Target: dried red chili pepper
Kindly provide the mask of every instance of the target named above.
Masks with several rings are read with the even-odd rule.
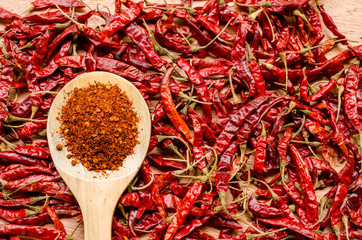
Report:
[[[0,157],[1,161],[5,162],[18,163],[34,166],[40,166],[49,168],[50,164],[50,162],[45,160],[41,160],[34,158],[23,156],[14,152],[8,151],[3,151],[1,152],[0,153]]]
[[[55,7],[54,1],[60,8],[68,9],[72,7],[78,8],[82,8],[86,6],[85,5],[82,1],[76,0],[59,0],[55,1],[49,0],[36,0],[31,2],[31,6],[28,9],[28,11],[30,11],[42,9],[46,8]]]
[[[230,119],[225,126],[223,130],[218,137],[214,145],[214,147],[217,153],[220,154],[225,150],[231,140],[235,135],[235,134],[240,127],[248,116],[255,110],[264,102],[270,98],[271,97],[265,96],[261,96],[257,98],[256,98],[243,107],[230,117]]]
[[[180,57],[176,62],[179,67],[184,70],[186,74],[195,86],[196,91],[200,100],[206,103],[210,103],[211,101],[210,93],[206,85],[204,80],[201,75],[200,76],[197,72],[187,61]],[[203,104],[203,107],[204,119],[206,123],[210,123],[212,118],[211,107],[211,105],[207,104]]]
[[[13,148],[14,152],[15,152],[22,155],[32,157],[44,159],[49,159],[51,158],[50,154],[49,149],[42,148],[38,147],[23,145],[16,145],[14,149]]]
[[[293,144],[290,144],[289,148],[296,167],[297,172],[300,179],[301,188],[305,203],[307,218],[312,225],[316,223],[318,220],[318,206],[314,188],[310,175],[307,169],[307,165],[305,161],[303,159],[298,151]]]
[[[158,69],[166,65],[167,62],[165,60],[161,59],[159,55],[155,52],[153,45],[150,38],[146,32],[140,27],[132,23],[130,23],[124,30],[126,34],[130,36],[132,39],[140,48],[144,53],[153,66],[154,66]]]
[[[257,143],[256,150],[254,158],[254,171],[256,176],[260,179],[264,178],[263,177],[264,168],[264,164],[266,160],[267,156],[266,154],[267,138],[266,131],[263,122],[261,122],[263,127],[262,133],[261,134],[258,138]]]
[[[53,175],[54,173],[53,171],[46,167],[38,166],[30,166],[20,165],[16,165],[16,167],[12,169],[4,171],[1,175],[0,174],[2,180],[8,181],[23,178],[32,174],[39,173],[45,173]]]
[[[121,13],[116,14],[115,18],[111,21],[104,27],[102,31],[105,35],[109,37],[111,36],[118,31],[128,24],[132,22],[141,13],[142,7],[144,3],[145,2],[141,1],[136,4],[133,4],[130,8],[125,11]]]
[[[45,240],[61,239],[65,239],[65,234],[61,231],[45,227],[36,226],[16,225],[8,224],[4,224],[0,226],[0,235],[19,235],[29,237],[33,237]]]
[[[349,70],[346,75],[346,81],[345,88],[344,101],[345,99],[344,105],[346,114],[348,118],[356,129],[361,132],[362,130],[362,125],[358,117],[357,104],[357,94],[359,78],[359,71],[358,71],[356,66],[352,64]]]
[[[165,111],[167,115],[173,124],[179,132],[183,133],[188,141],[192,142],[193,140],[191,133],[187,125],[184,121],[179,115],[174,105],[169,85],[170,85],[170,81],[171,75],[175,68],[176,67],[172,67],[167,70],[162,80],[161,85],[160,92]]]
[[[182,202],[180,207],[176,213],[167,229],[164,239],[172,239],[175,235],[177,231],[180,227],[183,222],[190,212],[193,205],[200,194],[202,190],[202,184],[200,181],[196,181],[198,182],[195,182],[187,193]]]
[[[330,219],[331,225],[337,236],[341,235],[340,234],[341,214],[341,206],[347,194],[348,189],[352,181],[352,180],[351,176],[354,170],[354,159],[352,154],[350,153],[347,159],[347,162],[345,166],[341,171],[341,177],[339,182],[338,183],[333,203],[331,207],[331,211]]]
[[[7,10],[3,8],[0,8],[0,19],[11,20],[18,19],[22,18],[20,16]]]
[[[268,218],[272,218],[279,217],[283,216],[283,212],[280,210],[263,203],[250,196],[248,200],[248,210],[252,213],[260,217]]]

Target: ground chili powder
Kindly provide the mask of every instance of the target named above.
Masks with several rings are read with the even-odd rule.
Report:
[[[69,98],[63,107],[60,115],[61,125],[61,132],[65,138],[66,149],[72,153],[66,157],[73,158],[72,163],[74,165],[80,163],[89,170],[101,171],[106,170],[117,170],[122,164],[125,158],[133,153],[135,145],[138,143],[138,130],[137,125],[139,120],[132,106],[132,102],[125,93],[116,85],[98,83],[84,88],[76,88],[70,93]]]

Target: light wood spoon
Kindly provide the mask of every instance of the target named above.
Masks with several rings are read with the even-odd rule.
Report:
[[[151,129],[149,110],[147,105],[139,91],[128,81],[114,74],[103,72],[92,72],[80,75],[67,84],[57,95],[53,103],[49,112],[47,126],[47,133],[50,151],[55,165],[58,171],[65,182],[73,193],[79,204],[82,212],[84,224],[86,240],[111,240],[111,235],[112,218],[116,204],[120,196],[135,176],[139,169],[146,155],[150,139]],[[69,153],[64,146],[60,152],[56,148],[56,144],[65,144],[64,138],[59,131],[61,123],[57,118],[63,106],[66,102],[68,98],[68,94],[76,87],[81,88],[97,82],[108,84],[116,84],[124,91],[133,103],[134,109],[140,120],[138,124],[139,136],[138,138],[139,144],[135,145],[134,154],[129,156],[125,159],[122,167],[117,171],[109,171],[108,177],[98,173],[89,171],[80,164],[73,166],[70,159],[66,157]]]

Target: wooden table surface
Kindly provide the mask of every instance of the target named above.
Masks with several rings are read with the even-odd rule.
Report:
[[[324,4],[325,9],[332,17],[339,29],[350,41],[353,46],[362,44],[362,0],[321,0]],[[20,14],[24,13],[32,0],[0,0],[0,7],[2,7],[13,12]],[[98,3],[100,9],[104,10],[103,7],[108,7],[114,13],[114,0],[84,0],[92,9],[96,9]],[[68,234],[72,233],[72,232],[78,224],[75,219],[62,219]],[[74,234],[73,237],[80,240],[83,239],[83,226],[81,225]],[[328,54],[333,55],[345,49],[346,48],[340,45]],[[201,5],[206,1],[194,1],[193,6],[199,6]],[[324,26],[324,31],[327,37],[333,37],[333,36]],[[179,1],[172,0],[168,0],[169,3],[176,3]],[[150,2],[160,1],[158,0],[150,0]],[[97,22],[93,22],[94,25]]]

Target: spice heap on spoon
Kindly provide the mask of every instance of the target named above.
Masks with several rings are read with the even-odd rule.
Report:
[[[131,83],[116,75],[104,72],[94,72],[81,75],[70,82],[59,92],[50,110],[48,120],[48,138],[50,150],[56,167],[62,177],[74,194],[82,210],[85,229],[85,239],[111,239],[111,222],[114,210],[119,197],[140,168],[146,154],[150,137],[150,118],[148,108],[140,93]]]

